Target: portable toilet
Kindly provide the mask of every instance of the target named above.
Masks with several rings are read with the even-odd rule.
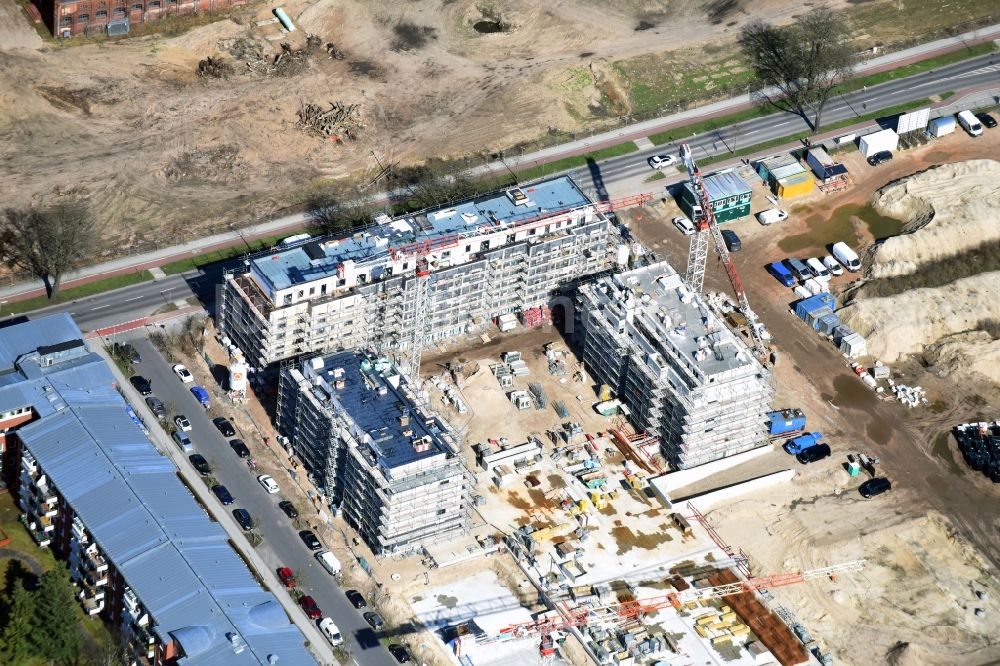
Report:
[[[954,116],[949,115],[931,120],[928,124],[927,132],[929,136],[937,138],[953,133],[956,127],[956,122]]]

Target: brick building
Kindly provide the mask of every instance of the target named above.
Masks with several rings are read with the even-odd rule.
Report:
[[[245,4],[247,0],[33,0],[41,15],[44,22],[54,37],[69,37],[82,34],[102,34],[119,35],[129,33],[130,26],[172,15],[181,15],[215,10]]]

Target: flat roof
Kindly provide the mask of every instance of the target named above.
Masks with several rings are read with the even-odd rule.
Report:
[[[336,402],[367,437],[362,437],[374,453],[379,466],[393,469],[452,451],[443,438],[445,431],[439,419],[428,414],[423,416],[412,398],[407,381],[388,360],[371,359],[358,352],[344,351],[308,360],[302,364],[303,375],[322,378],[321,385],[312,384],[311,392],[320,403]],[[428,445],[426,450],[418,451],[412,441],[421,437]],[[403,426],[399,418],[404,413],[410,416],[408,424]],[[335,385],[338,379],[344,380],[343,388],[337,389]]]
[[[250,260],[254,273],[268,281],[272,289],[278,290],[336,275],[338,265],[345,261],[362,262],[386,255],[391,249],[417,242],[433,241],[455,234],[489,233],[518,222],[587,205],[591,202],[567,175],[552,180],[520,188],[528,198],[527,205],[515,205],[505,191],[479,197],[436,209],[398,217],[375,225],[357,233],[322,239],[315,239],[290,249],[280,250]]]
[[[715,201],[735,196],[751,193],[752,189],[739,175],[734,172],[730,171],[704,176],[703,181],[710,201]],[[688,192],[694,194],[689,182],[685,182],[684,185]]]
[[[601,314],[640,351],[653,352],[644,354],[646,364],[656,363],[654,357],[661,347],[671,348],[692,373],[706,377],[743,367],[759,365],[743,341],[737,338],[709,309],[702,299],[689,290],[679,274],[665,261],[604,278],[582,288],[594,296],[603,307]]]

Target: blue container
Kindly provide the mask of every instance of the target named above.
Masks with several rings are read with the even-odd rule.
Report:
[[[769,432],[771,436],[779,435],[804,429],[806,424],[806,418],[803,412],[799,409],[786,409],[768,413],[769,425]]]

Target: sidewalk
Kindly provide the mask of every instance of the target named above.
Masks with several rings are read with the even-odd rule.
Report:
[[[300,230],[308,220],[306,212],[283,217],[236,231],[222,233],[152,252],[129,256],[74,271],[65,275],[62,282],[64,288],[120,274],[155,268],[164,264],[279,233]],[[548,148],[518,157],[512,164],[542,163],[645,137],[651,134],[689,123],[735,112],[749,107],[752,103],[748,95],[731,98],[671,115],[646,121]],[[939,40],[875,58],[860,65],[856,71],[871,74],[1000,37],[1000,23],[949,38]],[[45,294],[39,280],[32,280],[0,288],[0,299],[20,300]],[[505,170],[506,165],[496,162],[476,168],[473,172]]]

